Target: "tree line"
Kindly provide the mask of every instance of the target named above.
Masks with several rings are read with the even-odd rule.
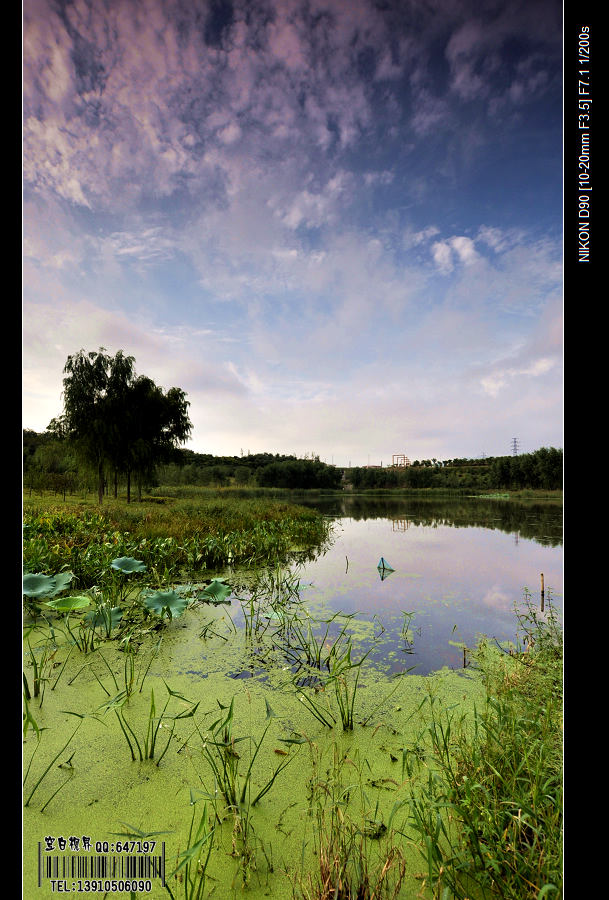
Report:
[[[265,453],[248,454],[240,456],[215,456],[182,449],[179,453],[180,461],[171,463],[160,470],[159,476],[164,484],[236,486],[248,486],[275,487],[298,490],[305,489],[338,489],[342,484],[342,470],[323,462],[314,454],[301,458],[292,455]]]
[[[563,449],[541,447],[535,452],[513,456],[491,457],[479,460],[456,459],[442,462],[436,460],[416,461],[410,466],[405,467],[371,468],[363,467],[350,470],[348,478],[355,489],[373,489],[396,488],[424,489],[428,488],[490,490],[521,490],[525,489],[560,490],[563,485]]]
[[[298,490],[305,489],[337,489],[341,486],[342,470],[326,464],[316,458],[302,459],[289,455],[266,453],[253,454],[241,457],[200,454],[178,447],[170,461],[165,461],[139,475],[138,486],[150,487],[183,485],[224,487],[230,485],[276,487]],[[44,489],[63,494],[90,489],[96,478],[94,470],[83,459],[78,457],[66,441],[57,439],[56,434],[50,431],[39,433],[29,430],[23,430],[23,458],[24,484],[27,489]],[[119,472],[114,484],[115,497],[118,485],[125,487],[125,475]],[[103,489],[107,493],[111,486],[106,478]]]

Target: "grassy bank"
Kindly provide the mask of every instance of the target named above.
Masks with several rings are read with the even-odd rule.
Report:
[[[472,656],[485,686],[485,701],[474,712],[473,721],[454,708],[430,701],[427,727],[437,764],[412,804],[413,824],[424,842],[428,875],[438,897],[528,900],[562,896],[562,633],[552,608],[541,615],[530,605],[518,615],[522,643],[508,654],[483,638]]]
[[[53,495],[23,498],[24,537],[23,546],[24,570],[31,572],[53,574],[63,570],[72,571],[80,588],[91,586],[115,557],[136,556],[161,583],[193,575],[206,569],[217,570],[229,564],[255,564],[285,560],[295,553],[306,554],[328,539],[330,524],[314,511],[275,497],[244,497],[227,492],[220,496],[214,491],[192,491],[175,497],[158,495],[141,502],[127,504],[122,500],[108,499],[100,508],[93,498],[57,500]]]

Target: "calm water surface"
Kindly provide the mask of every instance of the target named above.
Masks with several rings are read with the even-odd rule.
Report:
[[[546,609],[548,597],[562,618],[562,506],[553,502],[525,502],[490,500],[375,500],[359,496],[309,502],[334,519],[335,535],[331,547],[314,561],[300,565],[301,597],[316,615],[340,611],[357,614],[357,621],[373,622],[376,636],[383,636],[371,658],[398,672],[414,665],[416,674],[427,674],[444,666],[462,667],[463,650],[450,641],[473,646],[481,633],[502,642],[516,638],[515,605],[522,609],[527,588],[536,609],[540,607],[541,572],[544,576]],[[376,568],[382,556],[395,570],[383,580]],[[408,640],[403,637],[404,613],[410,613]]]

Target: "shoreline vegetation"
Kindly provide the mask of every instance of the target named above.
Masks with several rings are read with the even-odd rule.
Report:
[[[299,498],[358,496],[401,497],[421,498],[430,497],[446,497],[501,500],[549,500],[563,503],[563,489],[535,489],[525,488],[506,491],[487,489],[433,487],[421,488],[395,487],[374,487],[354,489],[348,484],[339,488],[296,488],[244,486],[229,485],[224,486],[174,485],[162,484],[152,488],[139,499],[131,499],[130,503],[135,509],[138,505],[153,504],[161,505],[183,498],[199,497],[203,499],[238,499],[251,500],[259,498],[298,502]],[[67,503],[73,505],[99,508],[96,495],[92,490],[64,491],[60,488],[23,485],[24,506],[30,501],[42,500]],[[106,497],[106,506],[109,499],[119,500],[121,504],[125,503],[126,495],[120,491],[115,498]]]
[[[23,562],[25,571],[52,574],[70,569],[81,588],[94,583],[98,572],[109,565],[113,557],[134,556],[143,561],[149,572],[154,572],[159,584],[182,579],[203,569],[219,570],[230,564],[257,566],[267,563],[286,562],[295,554],[307,554],[329,540],[331,524],[314,510],[274,497],[241,497],[194,491],[180,497],[155,497],[126,505],[121,499],[110,499],[101,509],[94,500],[68,498],[64,501],[46,496],[23,498]]]

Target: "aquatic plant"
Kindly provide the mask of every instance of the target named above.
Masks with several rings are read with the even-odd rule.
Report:
[[[289,619],[288,609],[291,602],[299,599],[299,582],[297,574],[289,571],[277,564],[273,569],[266,568],[258,573],[253,583],[249,585],[245,596],[237,595],[244,617],[246,637],[260,639],[269,628],[278,627],[281,631]]]
[[[124,712],[124,707],[130,695],[127,689],[122,690],[115,696],[110,698],[98,708],[105,712],[112,710],[115,714],[124,737],[128,745],[132,760],[136,760],[135,746],[139,760],[154,759],[159,732],[164,720],[169,720],[173,723],[165,746],[156,763],[157,767],[166,753],[174,733],[176,720],[194,716],[200,701],[194,703],[172,689],[164,681],[168,696],[158,717],[153,690],[151,690],[149,709],[144,732],[140,734],[139,740],[134,727],[127,719]],[[177,698],[187,704],[186,709],[174,715],[168,715],[167,709],[172,698]]]
[[[213,578],[208,584],[203,586],[197,585],[186,585],[180,587],[183,591],[192,590],[194,597],[198,602],[217,605],[231,602],[227,599],[231,593],[232,589],[223,578]]]
[[[300,895],[306,900],[378,900],[398,897],[406,872],[406,862],[401,849],[394,840],[391,826],[395,813],[404,804],[397,800],[390,813],[387,824],[382,820],[377,803],[371,807],[363,789],[361,768],[355,760],[347,757],[334,740],[331,747],[332,763],[326,768],[324,777],[320,777],[321,758],[314,759],[314,774],[311,799],[315,822],[313,830],[315,869],[301,873],[297,880]],[[350,811],[354,793],[361,801]],[[349,776],[345,783],[344,775],[348,768]]]
[[[37,601],[49,601],[67,588],[74,576],[72,572],[64,571],[51,576],[40,573],[33,573],[27,572],[23,575],[22,584],[22,591],[24,598],[24,604],[29,613],[36,615],[42,609]]]
[[[142,562],[131,557],[120,557],[112,560],[111,564],[111,568],[118,572],[125,574],[131,574],[135,572],[142,572],[146,571],[146,567]]]
[[[144,662],[141,663],[139,672],[136,676],[135,669],[135,659],[136,651],[132,648],[130,636],[123,640],[123,648],[126,655],[124,665],[124,676],[125,690],[128,697],[132,693],[139,684],[139,694],[143,691],[145,681],[153,661],[160,652],[162,641],[161,636],[150,652],[148,662],[144,668]]]
[[[80,721],[68,739],[59,751],[55,755],[48,764],[33,786],[24,804],[27,808],[29,806],[35,793],[45,779],[57,760],[65,751],[81,726],[84,716],[79,716]],[[38,750],[41,745],[41,735],[42,729],[36,729],[37,737],[36,745],[29,761],[23,780],[23,788],[28,779],[32,764]],[[72,756],[66,765],[70,772],[67,779],[54,791],[41,808],[41,813],[48,806],[51,801],[67,783],[71,778],[73,773],[73,769],[71,765]]]
[[[32,692],[30,693],[28,678],[23,670],[23,683],[28,699],[39,697],[39,706],[42,707],[45,687],[55,663],[55,657],[59,648],[56,637],[54,625],[49,624],[48,630],[43,631],[44,637],[42,643],[32,647],[30,637],[33,632],[41,629],[32,626],[26,631],[25,638],[28,649],[29,659],[32,669]],[[67,657],[53,686],[57,684],[65,666]]]
[[[351,640],[350,638],[345,649],[340,656],[336,643],[333,648],[330,659],[330,674],[327,684],[333,684],[343,730],[353,730],[354,724],[354,711],[359,679],[361,672],[361,666],[370,653],[372,648],[355,664],[351,659]],[[349,672],[356,670],[355,680],[350,684]]]
[[[71,625],[69,612],[65,617],[65,625],[70,637],[74,644],[82,653],[86,654],[94,650],[98,641],[98,636],[94,627],[84,619],[80,619],[75,629]]]
[[[403,619],[401,629],[401,636],[404,642],[403,652],[410,654],[414,652],[413,644],[414,640],[414,634],[411,626],[412,620],[415,615],[415,611],[402,611],[402,615]]]
[[[45,728],[38,725],[31,712],[29,704],[31,697],[28,684],[24,673],[23,680],[24,687],[23,692],[23,702],[24,706],[23,713],[23,739],[27,737],[28,730],[32,727],[38,738],[44,729]]]
[[[313,693],[305,691],[302,687],[296,685],[296,694],[299,700],[323,726],[331,728],[336,724],[336,718],[329,706],[323,686],[315,687]]]
[[[140,595],[140,599],[148,610],[162,618],[166,617],[170,620],[181,616],[191,602],[207,603],[215,605],[231,602],[226,598],[230,595],[232,589],[223,579],[213,578],[208,585],[196,584],[188,584],[180,585],[170,590],[156,590],[144,589]]]
[[[427,723],[421,736],[431,747],[435,764],[418,792],[410,797],[411,826],[419,838],[428,870],[428,881],[440,895],[443,890],[458,900],[471,896],[473,891],[482,898],[500,896],[509,900],[530,900],[562,894],[562,778],[561,755],[562,703],[560,674],[562,662],[562,636],[553,613],[543,620],[531,609],[520,615],[521,626],[535,649],[509,654],[481,639],[474,657],[488,692],[482,708],[475,708],[472,721],[443,706],[431,695],[420,704],[427,707]],[[420,763],[413,754],[404,761],[409,780],[420,774]]]
[[[25,569],[30,572],[72,571],[80,587],[86,588],[112,580],[108,569],[113,559],[134,558],[141,560],[158,586],[177,580],[186,572],[190,576],[204,568],[220,568],[231,563],[261,563],[286,561],[295,555],[294,548],[299,547],[306,552],[323,545],[329,538],[331,524],[315,511],[271,499],[239,498],[227,493],[220,504],[213,499],[213,492],[190,491],[190,499],[172,502],[165,508],[151,502],[128,507],[110,500],[103,514],[82,509],[72,512],[47,500],[32,501],[24,497],[24,529],[23,556]]]
[[[283,649],[285,654],[299,667],[306,667],[320,670],[324,668],[329,669],[332,659],[335,659],[344,640],[350,622],[355,614],[349,615],[339,612],[326,619],[314,619],[305,611],[303,616],[299,611],[290,618],[286,636],[287,640]],[[342,618],[346,618],[337,636],[331,639],[330,634],[331,626]]]
[[[114,602],[118,603],[125,600],[127,595],[133,589],[131,584],[124,576],[146,572],[146,567],[143,562],[132,557],[125,557],[116,558],[111,561],[109,570],[113,577],[110,581]],[[110,593],[107,586],[106,591]]]
[[[305,900],[377,900],[381,898],[397,898],[406,873],[406,862],[399,846],[395,842],[389,846],[380,861],[373,860],[369,848],[369,841],[376,839],[378,830],[383,833],[379,823],[373,822],[368,833],[345,815],[339,806],[332,806],[330,812],[319,812],[317,822],[317,840],[316,857],[318,861],[317,873],[309,872],[307,878],[301,880],[300,889]]]
[[[297,675],[292,681],[300,700],[319,722],[328,727],[332,727],[340,720],[343,730],[353,730],[355,719],[355,707],[362,664],[371,652],[371,647],[358,662],[353,662],[351,657],[352,649],[352,641],[350,636],[344,645],[339,639],[331,646],[327,660],[329,675],[315,684],[312,691],[305,691]],[[334,715],[328,701],[328,687],[332,687],[338,710],[338,716]],[[355,670],[355,678],[351,680],[350,673]],[[341,632],[340,639],[345,632]]]
[[[207,804],[205,803],[198,823],[195,829],[196,810],[193,810],[186,849],[179,854],[176,866],[170,877],[183,885],[184,891],[184,900],[201,900],[204,894],[207,870],[213,846],[215,826],[211,825],[208,815]],[[166,882],[165,887],[170,896],[174,899],[174,894]],[[191,798],[193,806],[197,801]]]
[[[28,598],[45,599],[52,598],[62,591],[66,589],[73,577],[73,573],[69,572],[62,572],[52,576],[41,574],[24,573],[22,581],[23,594]]]
[[[203,752],[211,768],[215,784],[224,797],[228,807],[237,813],[247,804],[253,806],[271,789],[280,772],[290,764],[294,757],[289,755],[275,768],[271,776],[252,799],[251,794],[251,780],[253,766],[275,714],[266,699],[266,725],[258,741],[252,736],[235,737],[233,733],[234,696],[228,707],[218,702],[222,715],[210,725],[208,738],[201,735],[203,742]],[[236,749],[236,745],[247,740],[250,747],[250,759],[245,772],[240,771],[240,755]]]
[[[85,622],[91,630],[101,629],[106,638],[110,638],[113,630],[119,625],[123,617],[123,610],[118,606],[112,606],[110,598],[97,599],[97,594],[92,594],[96,599],[95,604],[96,608],[85,616]]]
[[[40,661],[36,658],[34,651],[28,641],[28,646],[31,664],[33,669],[33,688],[32,692],[34,697],[39,697],[41,694],[41,688],[44,684],[46,679],[43,673],[48,660],[47,647],[43,651],[43,655]],[[23,673],[24,685],[28,699],[31,698],[28,679],[24,671]]]
[[[145,591],[142,594],[143,602],[147,609],[162,618],[166,616],[169,620],[180,617],[188,605],[188,598],[179,595],[173,590],[166,591],[155,591],[157,592]]]

